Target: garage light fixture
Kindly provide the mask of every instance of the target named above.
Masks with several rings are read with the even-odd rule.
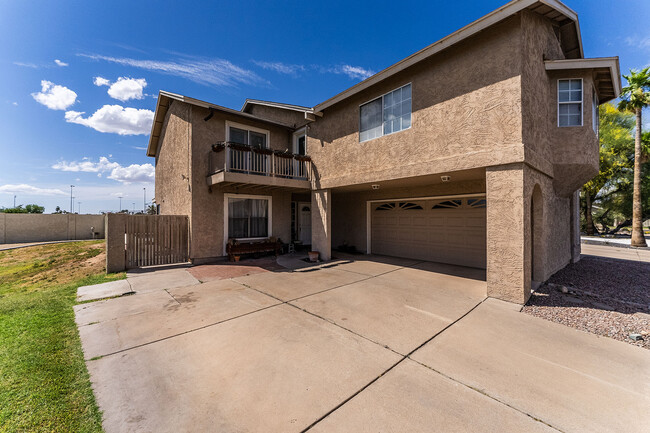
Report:
[[[451,180],[451,176],[446,175],[442,175],[444,176],[441,176],[441,181],[444,182],[449,182]]]

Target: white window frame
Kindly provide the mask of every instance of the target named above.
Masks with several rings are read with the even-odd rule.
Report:
[[[230,142],[230,128],[233,127],[239,129],[245,130],[249,132],[249,137],[248,141],[250,146],[250,131],[255,132],[266,135],[266,148],[270,148],[270,134],[269,130],[264,129],[251,126],[250,125],[242,124],[226,120],[225,124],[226,128],[226,142]]]
[[[263,240],[272,237],[272,196],[268,195],[250,195],[244,194],[224,193],[224,202],[223,206],[224,210],[224,231],[223,254],[226,255],[226,246],[229,239],[228,235],[229,231],[229,217],[228,213],[229,207],[229,198],[252,199],[256,199],[267,200],[268,204],[268,225],[267,230],[268,236],[264,237],[240,238],[234,238],[241,241]]]
[[[562,128],[571,127],[584,127],[584,101],[585,97],[584,84],[584,80],[581,78],[559,78],[556,83],[557,90],[556,94],[557,102],[557,111],[556,109],[557,117],[557,126]],[[560,116],[559,109],[560,105],[573,104],[579,103],[575,101],[565,102],[560,102],[560,87],[559,85],[560,81],[567,81],[569,80],[580,80],[581,84],[581,95],[580,108],[581,106],[580,115],[580,125],[574,125],[560,126]]]
[[[303,127],[293,133],[292,144],[292,152],[295,154],[299,153],[298,152],[298,139],[303,136],[305,137],[305,155],[307,155],[307,142],[306,131],[306,127]]]
[[[385,93],[379,96],[369,100],[363,103],[359,104],[358,109],[358,130],[359,142],[362,143],[374,140],[375,139],[394,134],[411,129],[413,125],[413,89],[412,82],[408,82]],[[411,85],[411,122],[409,127],[396,131],[386,134],[384,133],[383,122],[384,103],[383,100],[385,96],[391,93],[408,85]],[[361,140],[361,107],[369,103],[377,100],[378,99],[382,100],[381,107],[382,105],[382,133],[380,136],[372,138],[365,140]]]

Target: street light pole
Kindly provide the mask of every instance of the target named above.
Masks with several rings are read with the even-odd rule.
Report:
[[[122,198],[124,197],[120,196],[119,197],[120,203],[118,211],[118,213],[122,211]]]
[[[81,202],[78,201],[78,214],[80,214],[80,208]]]
[[[15,208],[16,206],[16,196],[14,193],[13,207]]]
[[[73,188],[75,187],[74,185],[70,185],[71,192],[70,199],[70,213],[74,213],[73,210]]]
[[[143,190],[143,213],[147,214],[146,213],[146,187],[144,187]]]

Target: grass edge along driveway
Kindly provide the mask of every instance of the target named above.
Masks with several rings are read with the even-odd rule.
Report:
[[[101,414],[95,401],[86,367],[72,307],[76,304],[76,291],[79,286],[126,278],[124,273],[106,275],[104,269],[105,257],[103,240],[46,245],[0,252],[0,432],[102,432]]]

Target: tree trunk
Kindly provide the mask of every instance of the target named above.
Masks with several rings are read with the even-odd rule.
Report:
[[[585,194],[585,209],[586,231],[587,236],[593,236],[595,233],[595,228],[593,223],[592,208],[592,199],[589,193],[587,191]]]
[[[596,234],[596,228],[594,225],[594,218],[592,213],[593,211],[593,204],[591,201],[591,197],[588,192],[585,192],[585,220],[587,224],[587,236],[592,236]]]
[[[641,179],[642,159],[641,143],[642,133],[642,108],[636,108],[636,126],[635,149],[634,165],[633,198],[632,233],[631,240],[631,246],[636,247],[647,247],[642,226],[643,219],[642,214]]]

